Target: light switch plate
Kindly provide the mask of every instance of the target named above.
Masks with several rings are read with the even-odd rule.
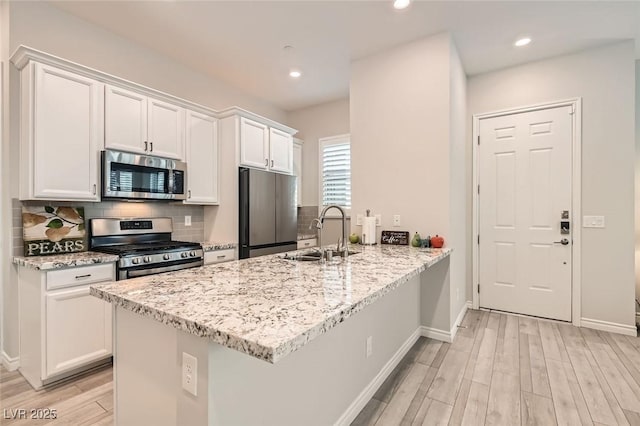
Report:
[[[605,217],[603,216],[584,216],[583,219],[583,227],[586,228],[605,228]]]
[[[376,226],[382,226],[381,224],[382,218],[381,214],[377,214],[375,215],[376,219]]]
[[[394,227],[398,227],[401,226],[401,216],[399,215],[394,215],[393,218],[393,225]]]
[[[361,226],[362,224],[363,218],[363,214],[357,214],[356,223],[356,225]]]
[[[189,227],[192,226],[191,216],[189,215],[185,215],[185,218],[184,223],[185,227]]]

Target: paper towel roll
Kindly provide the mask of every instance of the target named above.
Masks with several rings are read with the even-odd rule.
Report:
[[[362,244],[369,245],[376,244],[376,217],[363,217],[362,222]]]

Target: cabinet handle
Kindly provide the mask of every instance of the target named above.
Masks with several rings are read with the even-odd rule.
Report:
[[[223,259],[227,256],[225,255],[219,255],[218,254],[217,259]]]
[[[265,167],[268,167],[269,161],[268,159],[265,159]]]
[[[274,160],[271,160],[271,167],[275,166],[274,165]]]
[[[150,142],[150,151],[153,152],[153,142]]]
[[[188,199],[192,198],[191,197],[191,190],[188,190]]]
[[[311,244],[307,242],[308,243],[303,244],[306,246],[309,246]]]
[[[96,195],[97,191],[97,185],[95,184],[93,184],[93,195]]]
[[[145,146],[144,150],[147,151],[148,151],[148,142],[146,141],[144,141]]]
[[[92,274],[85,274],[83,275],[79,275],[75,276],[75,279],[82,279],[91,277]]]

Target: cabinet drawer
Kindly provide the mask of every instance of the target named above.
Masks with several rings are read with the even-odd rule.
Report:
[[[317,239],[315,238],[311,238],[313,239],[309,239],[299,240],[297,243],[297,248],[300,249],[308,248],[317,246]]]
[[[225,250],[217,250],[204,253],[204,263],[205,265],[225,262],[230,261],[235,259],[235,249],[227,249]]]
[[[46,289],[50,290],[67,287],[90,284],[105,281],[111,281],[115,280],[115,263],[106,263],[87,266],[77,267],[46,272]]]

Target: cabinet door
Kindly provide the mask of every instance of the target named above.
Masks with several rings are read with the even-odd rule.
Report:
[[[181,107],[150,98],[148,100],[148,132],[149,152],[153,155],[182,160],[184,156],[184,109]]]
[[[293,137],[289,134],[276,129],[270,128],[270,135],[269,145],[270,149],[270,170],[290,174],[293,172]]]
[[[97,187],[99,168],[99,150],[103,127],[102,108],[103,84],[94,80],[42,64],[35,64],[34,104],[30,107],[33,115],[32,142],[33,168],[31,172],[33,199],[78,200],[99,201]]]
[[[148,149],[147,138],[147,97],[131,91],[108,85],[105,88],[105,147],[107,148],[139,153],[146,153],[145,144]]]
[[[46,293],[46,367],[45,378],[76,368],[97,360],[110,356],[112,352],[111,315],[111,305],[89,294],[89,286]]]
[[[188,169],[187,174],[187,198],[184,202],[188,204],[218,204],[218,190],[219,182],[217,123],[217,118],[186,110],[186,160]]]
[[[296,194],[297,206],[302,206],[302,145],[299,143],[293,143],[293,172],[296,177]]]
[[[257,122],[244,118],[240,118],[240,165],[262,169],[268,169],[269,165],[268,146],[269,130],[267,126]]]

